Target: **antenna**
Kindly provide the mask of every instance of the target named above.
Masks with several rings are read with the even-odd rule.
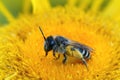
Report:
[[[46,39],[42,30],[40,26],[39,27],[40,31],[42,34],[45,41],[46,41]]]

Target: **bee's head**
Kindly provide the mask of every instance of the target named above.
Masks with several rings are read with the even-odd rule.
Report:
[[[55,41],[53,37],[51,36],[49,36],[46,38],[41,28],[42,27],[39,27],[40,31],[41,32],[44,39],[45,40],[44,49],[46,53],[46,57],[47,56],[49,51],[52,50],[54,45],[55,45]]]
[[[44,47],[45,53],[46,51],[46,55],[47,57],[47,53],[51,50],[52,50],[54,45],[55,45],[55,41],[53,37],[52,36],[48,36],[45,41]]]

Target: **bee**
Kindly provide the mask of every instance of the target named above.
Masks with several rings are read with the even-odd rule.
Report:
[[[49,51],[53,50],[53,56],[55,57],[58,59],[59,59],[61,53],[62,54],[64,57],[64,58],[62,62],[65,63],[66,63],[67,57],[68,56],[70,56],[75,57],[79,59],[83,62],[87,69],[87,64],[86,59],[89,59],[90,57],[90,53],[94,50],[92,48],[88,46],[77,42],[66,38],[61,36],[51,36],[51,35],[46,38],[41,28],[42,27],[39,27],[40,31],[41,32],[43,37],[45,41],[44,46],[45,56],[47,56]],[[60,53],[60,54],[58,54],[58,57],[56,57],[56,52],[57,53]]]

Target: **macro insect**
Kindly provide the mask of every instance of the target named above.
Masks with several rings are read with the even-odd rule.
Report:
[[[46,38],[41,28],[42,27],[39,27],[40,31],[41,32],[43,37],[45,41],[44,46],[45,55],[47,56],[49,51],[53,50],[53,56],[57,58],[57,60],[60,56],[61,53],[64,57],[63,61],[61,62],[65,63],[67,59],[67,56],[70,56],[75,57],[81,60],[86,67],[87,68],[86,58],[87,59],[91,58],[90,57],[90,53],[94,50],[92,48],[83,44],[79,43],[75,41],[73,41],[64,37],[60,36],[51,36],[51,35]],[[56,57],[56,53],[60,53],[58,55],[58,57]]]

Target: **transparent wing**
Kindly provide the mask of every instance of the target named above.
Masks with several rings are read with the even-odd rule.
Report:
[[[69,42],[65,44],[70,45],[75,47],[75,48],[87,50],[88,52],[92,52],[94,50],[92,48],[84,44],[79,43],[74,41],[69,41]]]
[[[88,52],[92,52],[94,50],[92,48],[84,44],[78,43],[80,42],[73,41],[61,36],[55,36],[55,39],[57,43],[59,46],[62,45],[64,47],[69,45],[74,46],[74,47],[80,49],[78,50],[84,49],[82,50],[87,50]]]

